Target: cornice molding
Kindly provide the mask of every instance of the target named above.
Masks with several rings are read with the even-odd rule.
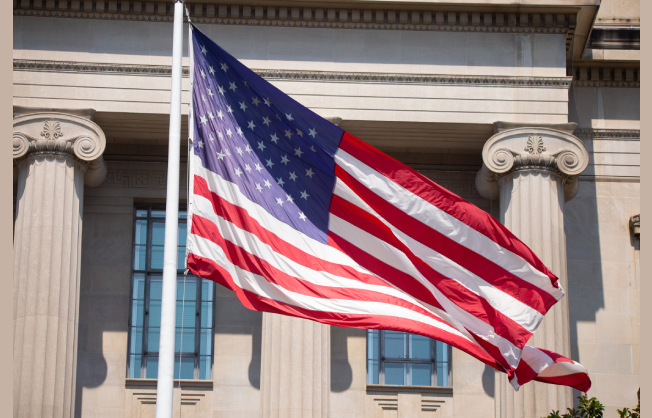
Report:
[[[13,69],[20,71],[70,72],[87,73],[113,73],[129,75],[129,74],[159,76],[171,76],[171,66],[159,65],[121,64],[105,63],[94,63],[40,60],[21,60],[15,59],[13,62]],[[181,73],[187,77],[189,73],[189,66],[184,66]]]
[[[610,140],[633,141],[640,141],[640,130],[624,130],[602,129],[577,129],[574,135],[583,140]]]
[[[573,85],[577,87],[609,87],[632,88],[640,88],[640,66],[627,68],[617,67],[579,66],[574,68],[573,73]]]
[[[333,82],[378,83],[405,84],[446,84],[481,85],[485,86],[494,85],[506,85],[518,87],[570,87],[571,77],[522,77],[458,75],[408,74],[380,73],[340,72],[331,72],[284,70],[255,70],[257,74],[266,79]]]
[[[298,70],[253,70],[264,79],[273,80],[360,83],[413,84],[440,84],[494,86],[568,88],[571,83],[572,77],[524,77],[453,75],[410,74],[380,73],[340,72],[304,71]],[[55,61],[25,60],[13,60],[13,67],[15,71],[75,72],[84,73],[105,73],[129,75],[171,76],[171,66],[120,64],[90,63]],[[183,75],[188,76],[188,67],[183,67]]]
[[[200,24],[213,24],[329,28],[382,29],[444,31],[570,34],[572,38],[576,25],[576,13],[510,13],[420,10],[366,10],[342,8],[297,7],[212,4],[193,3],[188,5],[193,23]],[[95,0],[57,2],[44,0],[24,0],[14,2],[14,16],[27,16],[165,22],[173,22],[172,2]]]

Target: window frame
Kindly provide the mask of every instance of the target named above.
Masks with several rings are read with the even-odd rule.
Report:
[[[162,278],[163,269],[155,269],[151,267],[153,223],[157,221],[165,222],[165,216],[160,217],[152,216],[152,211],[165,210],[165,204],[135,204],[133,210],[133,229],[131,251],[129,308],[128,323],[128,337],[126,371],[127,378],[138,379],[147,379],[147,358],[154,357],[159,358],[159,352],[151,352],[147,351],[149,332],[150,306],[151,298],[150,293],[152,278]],[[193,379],[174,379],[178,380],[197,380],[208,381],[213,379],[215,320],[216,286],[214,282],[210,301],[212,308],[210,313],[211,321],[211,326],[202,328],[201,323],[202,293],[205,279],[194,275],[189,276],[196,280],[195,319],[194,351],[177,352],[175,347],[174,358],[194,358]],[[137,325],[133,324],[135,278],[138,273],[144,277],[144,284],[142,336],[142,345],[140,354],[131,353],[132,333],[132,328]],[[139,220],[147,220],[146,243],[145,269],[135,269],[137,224]],[[201,354],[201,329],[210,329],[211,346],[209,354]],[[205,379],[200,379],[201,356],[210,356],[210,375]],[[130,377],[131,359],[133,355],[141,355],[139,377]],[[177,288],[183,282],[185,268],[181,267],[177,272]],[[179,217],[179,224],[187,224],[187,218]],[[147,211],[146,217],[136,215],[143,210]],[[186,211],[185,205],[180,205],[179,212]],[[177,294],[177,302],[183,301]]]
[[[387,385],[385,382],[385,363],[418,364],[431,364],[431,369],[430,378],[432,383],[428,386],[416,385],[410,384],[412,367],[407,367],[405,374],[405,384],[400,386],[430,387],[447,388],[452,387],[452,347],[448,344],[441,342],[447,349],[447,376],[448,386],[437,386],[437,367],[438,363],[436,355],[436,346],[437,340],[428,337],[430,344],[430,359],[416,359],[409,358],[410,346],[410,335],[419,335],[406,332],[389,330],[368,329],[366,337],[366,354],[367,384],[369,384],[369,372],[369,343],[370,345],[369,331],[377,331],[379,340],[378,349],[378,385]],[[404,358],[385,357],[385,332],[399,332],[406,336],[405,349],[408,357]]]

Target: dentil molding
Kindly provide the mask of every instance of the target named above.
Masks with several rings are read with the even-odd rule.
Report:
[[[437,85],[465,85],[490,86],[569,88],[573,77],[528,77],[453,75],[419,74],[345,72],[306,71],[300,70],[269,70],[253,69],[255,73],[267,80],[282,80],[328,82],[361,83],[412,84]],[[13,69],[19,71],[71,72],[84,73],[98,73],[132,75],[171,76],[171,67],[158,65],[113,64],[34,60],[13,60]],[[183,67],[182,74],[187,77],[189,73],[188,67]]]
[[[482,154],[483,160],[483,166],[476,176],[476,186],[480,195],[488,199],[496,199],[500,193],[500,179],[509,173],[521,171],[544,171],[554,174],[564,182],[564,197],[567,202],[577,195],[578,187],[578,175],[587,168],[589,160],[589,153],[581,140],[571,134],[550,128],[536,127],[526,127],[501,131],[490,138],[484,145]]]
[[[577,87],[609,87],[632,88],[640,88],[640,66],[622,67],[602,67],[594,66],[590,67],[584,66],[579,66],[573,69],[573,85]]]
[[[609,140],[632,141],[640,141],[640,130],[607,129],[590,129],[584,128],[575,130],[575,135],[582,140]]]
[[[492,32],[573,34],[576,26],[576,13],[515,13],[417,10],[364,9],[338,8],[248,5],[191,3],[187,5],[192,22],[198,24],[218,24],[331,28],[461,31]],[[82,0],[78,1],[28,0],[14,0],[14,15],[115,20],[127,20],[165,22],[173,22],[173,2],[121,0]]]
[[[102,157],[106,144],[105,135],[99,126],[86,118],[69,114],[54,112],[37,112],[18,116],[13,118],[13,160],[17,163],[31,156],[44,155],[54,155],[74,159],[82,163],[86,170],[84,178],[85,184],[92,187],[97,186],[105,180],[107,167]]]

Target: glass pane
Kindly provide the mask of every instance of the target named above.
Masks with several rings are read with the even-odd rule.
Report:
[[[137,220],[136,223],[135,240],[135,244],[139,245],[143,245],[147,244],[147,220]]]
[[[202,279],[202,300],[207,301],[211,301],[213,300],[214,290],[214,282],[210,280],[204,279]]]
[[[150,280],[150,299],[161,300],[162,298],[162,277],[160,276],[152,276]]]
[[[144,246],[136,245],[134,248],[134,269],[137,270],[145,270],[146,268],[146,247]]]
[[[175,338],[175,352],[191,353],[195,354],[195,329],[193,328],[187,329],[189,328],[180,329],[182,328],[177,328]]]
[[[411,334],[409,335],[410,341],[409,345],[410,349],[410,358],[415,359],[431,359],[430,349],[431,345],[431,340],[426,337],[418,335]]]
[[[436,347],[435,345],[436,353],[436,358],[437,362],[448,362],[448,345],[442,342],[438,341],[436,341]]]
[[[136,212],[136,216],[139,217],[147,217],[147,209],[138,209]]]
[[[368,384],[379,384],[379,361],[377,360],[368,360]]]
[[[200,336],[200,354],[205,355],[210,355],[211,353],[212,334],[212,329],[202,329]]]
[[[437,366],[437,386],[449,386],[449,381],[448,376],[449,370],[448,363],[438,363]]]
[[[424,386],[431,386],[431,364],[411,364],[411,370],[410,375],[411,385]]]
[[[130,357],[129,372],[129,378],[140,378],[141,369],[142,357],[141,355],[131,355]]]
[[[151,216],[154,217],[160,217],[165,218],[165,209],[159,210],[152,209],[151,212]]]
[[[406,363],[385,363],[385,384],[390,385],[406,385]]]
[[[132,326],[144,326],[144,318],[145,314],[144,310],[144,306],[145,300],[134,300],[132,307]]]
[[[385,331],[384,336],[385,334],[385,352],[384,354],[386,358],[406,358],[406,340],[407,334],[402,332],[389,331]]]
[[[195,277],[187,276],[185,278],[185,293],[184,290],[184,276],[179,276],[177,283],[177,300],[180,301],[185,299],[186,300],[196,301],[197,297],[197,280]]]
[[[159,352],[159,345],[160,329],[157,327],[150,327],[148,330],[148,344],[147,351],[152,352]],[[149,368],[149,362],[148,364],[148,370]],[[149,375],[149,370],[148,373]]]
[[[149,307],[149,326],[152,327],[152,326],[156,327],[160,326],[161,318],[161,301],[150,300]]]
[[[212,302],[201,302],[201,328],[211,328],[213,324],[213,314]]]
[[[185,303],[181,301],[177,301],[176,314],[176,327],[192,328],[193,329],[195,328],[196,310],[196,302],[192,302],[186,301]]]
[[[187,225],[185,222],[181,223],[181,221],[178,225],[178,245],[184,247],[185,247],[186,243],[187,235]]]
[[[186,357],[179,358],[178,356],[175,356],[175,361],[174,378],[177,379],[181,378],[182,379],[194,379],[194,365],[195,359]],[[181,377],[178,377],[180,373]]]
[[[211,358],[208,356],[201,356],[200,358],[199,379],[202,380],[210,380],[211,378]]]
[[[162,245],[160,246],[152,246],[151,249],[151,268],[154,269],[163,269],[164,246]]]
[[[177,269],[183,270],[187,267],[186,260],[185,256],[186,254],[186,248],[185,246],[183,247],[177,247]]]
[[[182,219],[186,219],[187,217],[187,211],[183,210],[179,210],[179,218]]]
[[[142,353],[143,332],[143,328],[139,327],[132,327],[131,331],[130,352],[131,353],[139,354]]]
[[[134,276],[133,295],[133,299],[144,299],[145,295],[145,275],[136,273]]]
[[[152,245],[157,245],[164,246],[165,230],[165,222],[152,222]]]
[[[147,360],[146,374],[146,378],[151,379],[155,379],[157,378],[158,368],[158,357],[148,357]]]
[[[367,357],[368,359],[379,360],[379,340],[380,330],[368,330]]]

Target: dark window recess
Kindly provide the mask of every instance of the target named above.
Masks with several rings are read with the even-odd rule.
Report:
[[[589,39],[588,48],[593,49],[608,49],[631,50],[640,50],[640,29],[636,28],[616,28],[610,29],[594,28]]]
[[[367,362],[368,384],[431,386],[450,387],[451,359],[451,349],[449,345],[423,336],[401,332],[380,330],[368,330],[367,337]]]
[[[132,281],[128,362],[127,377],[132,378],[157,378],[161,311],[163,252],[165,221],[165,208],[156,206],[144,206],[134,208],[134,240],[132,274]],[[178,261],[175,354],[175,379],[188,379],[211,380],[213,346],[213,323],[215,284],[211,281],[191,275],[184,276],[185,263],[187,214],[182,208],[179,212]]]

